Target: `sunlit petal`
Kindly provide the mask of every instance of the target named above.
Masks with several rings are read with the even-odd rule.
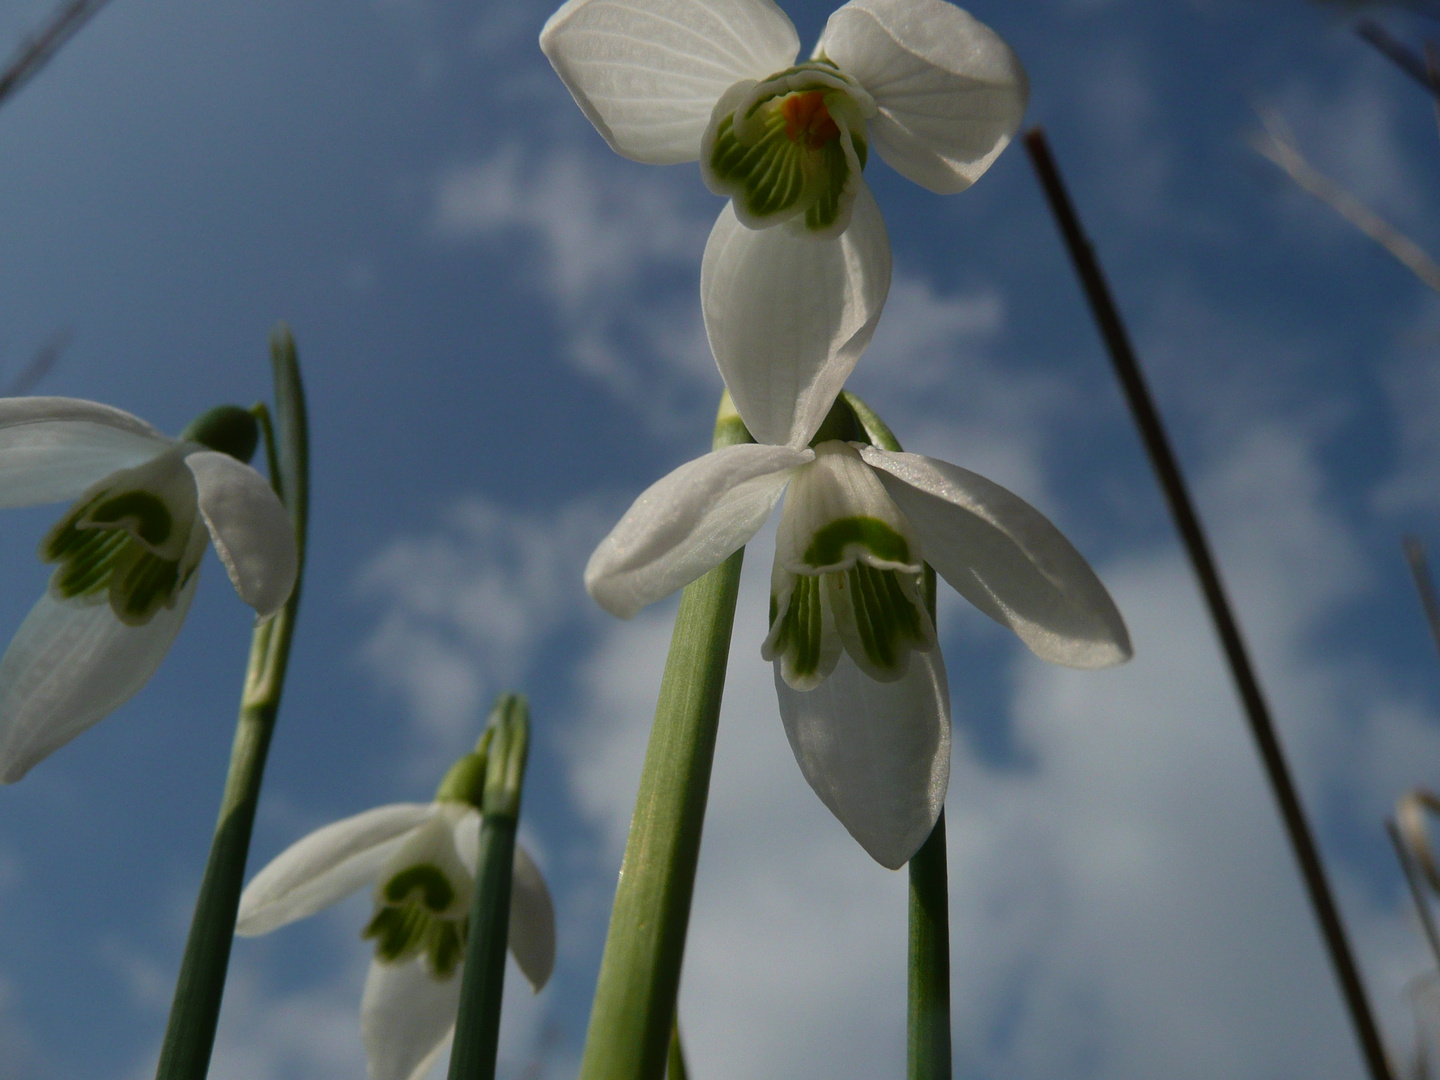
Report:
[[[0,509],[73,499],[112,472],[141,464],[172,446],[175,442],[124,411],[85,400],[54,397],[0,398]]]
[[[1110,596],[1089,565],[1051,522],[1013,493],[976,474],[950,464],[914,454],[889,452],[866,446],[861,456],[880,471],[886,488],[909,519],[920,540],[924,556],[942,577],[983,612],[1010,628],[1042,659],[1076,668],[1100,668],[1122,662],[1132,655],[1127,629]]]
[[[912,655],[907,673],[897,681],[880,683],[861,672],[848,655],[841,656],[834,672],[814,690],[798,691],[787,685],[776,663],[775,682],[784,728],[804,776],[825,804],[875,861],[893,870],[903,866],[928,837],[943,805],[949,777],[951,741],[948,688],[940,650]]]
[[[676,591],[725,559],[754,536],[780,496],[793,468],[813,459],[813,451],[744,443],[723,448],[686,463],[647,489],[591,556],[585,572],[586,589],[607,611],[628,619],[642,607]]]
[[[288,598],[296,580],[298,561],[294,530],[288,514],[268,481],[252,468],[221,452],[203,451],[189,454],[184,461],[194,475],[200,508],[217,553],[240,597],[263,617],[274,613]]]
[[[547,22],[540,36],[541,47],[585,114],[615,151],[636,160],[663,165],[695,160],[714,105],[726,90],[741,79],[762,79],[794,62],[800,43],[790,19],[770,0],[568,0]]]
[[[1028,100],[1028,82],[1017,56],[997,34],[965,12],[942,0],[851,0],[831,15],[818,48],[873,95],[879,112],[869,120],[869,133],[882,158],[903,175],[937,193],[952,193],[965,189],[987,170],[1017,130]]]
[[[410,832],[436,813],[436,804],[393,804],[375,808],[323,827],[290,846],[253,877],[241,895],[236,930],[242,937],[262,934],[327,907],[374,881],[382,865],[392,856]]]
[[[711,348],[740,415],[758,442],[802,447],[812,438],[875,331],[891,282],[891,252],[882,216],[867,186],[861,182],[849,228],[836,240],[817,240],[795,233],[787,225],[755,231],[741,224],[730,204],[721,212],[707,243],[701,267],[702,306]]]
[[[372,961],[366,981],[361,1006],[361,1032],[369,1067],[369,1080],[418,1080],[425,1075],[455,1025],[464,965],[442,980],[432,975],[423,957],[395,964]]]
[[[143,626],[127,626],[117,619],[106,602],[87,604],[56,601],[47,591],[25,619],[0,662],[0,783],[18,781],[33,765],[100,720],[139,691],[157,669],[182,625],[199,578],[196,573],[177,595],[172,607],[163,607]]]

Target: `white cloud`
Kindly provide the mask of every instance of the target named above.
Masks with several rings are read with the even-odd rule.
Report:
[[[493,695],[520,684],[536,651],[549,636],[588,607],[580,582],[580,568],[614,516],[597,502],[583,501],[541,514],[512,513],[476,497],[459,501],[448,511],[438,532],[396,538],[361,571],[356,589],[361,597],[381,604],[379,621],[363,647],[363,657],[382,682],[402,693],[428,752],[423,763],[427,769],[463,750]]]
[[[696,415],[712,408],[720,386],[701,325],[698,292],[698,261],[718,207],[704,196],[693,166],[656,170],[611,156],[565,150],[530,156],[512,145],[481,161],[446,170],[438,179],[433,230],[449,242],[496,241],[521,233],[535,260],[529,269],[560,313],[568,358],[579,370],[595,378],[660,431],[689,430]]]

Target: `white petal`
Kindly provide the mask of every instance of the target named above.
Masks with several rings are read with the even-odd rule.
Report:
[[[16,782],[35,764],[110,713],[140,690],[159,666],[182,625],[198,580],[197,572],[179,593],[173,607],[161,608],[145,625],[136,627],[121,624],[102,595],[98,603],[83,605],[55,600],[47,593],[38,601],[20,627],[0,663],[0,783]]]
[[[294,586],[298,569],[298,558],[293,527],[287,512],[268,481],[255,470],[222,452],[200,451],[188,455],[184,460],[195,478],[199,504],[218,555],[240,597],[263,617],[271,615],[286,602]]]
[[[93,484],[117,470],[136,466],[164,451],[175,443],[142,421],[118,409],[88,401],[54,397],[0,398],[0,509],[74,499]]]
[[[981,176],[1008,143],[1020,124],[1028,99],[1028,81],[1018,58],[1000,36],[965,12],[941,0],[851,0],[831,15],[818,48],[873,95],[879,113],[869,121],[869,132],[882,158],[903,175],[937,193],[960,192]]]
[[[262,934],[323,909],[373,881],[381,866],[403,842],[406,836],[435,813],[436,803],[384,805],[328,825],[304,837],[277,856],[250,881],[240,898],[236,932],[244,937]]]
[[[782,721],[801,770],[815,792],[865,850],[885,868],[899,869],[928,837],[943,806],[949,777],[951,741],[948,688],[940,649],[913,655],[907,673],[896,682],[880,683],[863,674],[848,655],[842,656],[833,674],[815,690],[797,692],[786,684],[776,663],[775,681]]]
[[[588,591],[606,610],[622,618],[632,617],[640,608],[674,592],[724,560],[754,536],[780,496],[793,468],[813,459],[813,451],[743,443],[717,450],[684,464],[647,489],[592,554],[583,577]]]
[[[361,1003],[361,1032],[368,1059],[369,1080],[418,1080],[423,1077],[454,1027],[458,1011],[463,965],[458,966],[447,979],[439,980],[426,968],[423,956],[397,965],[372,960]]]
[[[540,871],[524,848],[517,844],[514,857],[511,903],[508,931],[508,946],[521,970],[536,992],[544,987],[553,969],[555,957],[555,914],[552,900]]]
[[[1011,628],[1038,657],[1076,668],[1101,668],[1125,661],[1132,655],[1127,629],[1110,596],[1082,556],[1046,518],[1014,494],[980,476],[953,465],[914,454],[889,452],[866,446],[861,452],[864,459],[880,471],[888,491],[916,529],[925,559],[961,594],[991,617]]]
[[[803,447],[815,433],[874,332],[891,285],[891,253],[882,216],[866,184],[860,184],[850,226],[837,240],[805,238],[784,226],[753,231],[740,223],[731,204],[722,211],[708,239],[701,267],[702,304],[709,343],[738,411],[757,442]]]
[[[639,161],[664,165],[695,160],[714,105],[725,91],[741,79],[763,79],[793,63],[800,43],[792,23],[771,0],[569,0],[549,18],[540,36],[541,47],[587,117],[616,152]]]

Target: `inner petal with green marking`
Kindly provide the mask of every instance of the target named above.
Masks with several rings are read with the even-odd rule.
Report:
[[[772,575],[770,633],[761,651],[766,659],[780,659],[782,677],[794,689],[813,690],[833,671],[843,650],[859,667],[878,681],[894,681],[906,672],[912,650],[929,651],[936,643],[934,627],[923,596],[923,562],[910,525],[874,472],[850,445],[835,439],[815,445],[816,460],[798,471],[792,480],[777,533],[775,566]]]
[[[178,451],[161,455],[145,465],[112,474],[84,494],[42,540],[38,554],[43,562],[58,564],[49,584],[52,597],[84,604],[108,601],[115,616],[129,626],[145,626],[160,609],[172,606],[198,567],[206,534],[200,522],[193,478]]]
[[[867,154],[865,123],[868,95],[825,62],[812,62],[789,69],[760,83],[738,83],[717,106],[702,147],[702,170],[712,191],[732,196],[737,216],[749,227],[761,228],[791,220],[804,232],[819,237],[836,237],[847,225]]]
[[[479,815],[465,803],[444,802],[433,817],[416,829],[393,855],[379,875],[374,895],[376,911],[361,936],[375,942],[376,958],[385,963],[400,963],[424,956],[428,970],[442,982],[452,976],[463,959],[468,931],[468,921],[473,892],[473,868],[462,862],[457,846],[456,829],[473,830],[478,841]]]
[[[464,890],[451,881],[440,867],[432,864],[410,865],[383,881],[378,893],[383,899],[361,936],[374,941],[377,958],[390,963],[399,963],[421,955],[425,956],[430,970],[442,981],[453,975],[463,957],[468,933],[468,914],[455,915],[455,899]]]

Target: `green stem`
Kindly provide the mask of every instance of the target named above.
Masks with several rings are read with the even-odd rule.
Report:
[[[949,1080],[952,1073],[949,950],[948,877],[944,812],[943,807],[931,834],[909,862],[908,1032],[907,1077],[911,1080]],[[902,449],[899,441],[874,411],[857,396],[845,391],[843,399],[870,440],[881,449],[898,453]],[[933,622],[936,616],[936,576],[928,563],[925,568],[926,601]]]
[[[949,1080],[952,1074],[950,1002],[948,891],[945,820],[943,808],[931,834],[909,862],[909,955],[907,1032],[908,1036],[907,1073],[908,1080]]]
[[[727,663],[744,548],[684,589],[662,682],[600,970],[580,1072],[581,1080],[661,1080],[665,1072]],[[751,440],[725,396],[713,436],[715,448]]]
[[[281,611],[255,629],[232,753],[218,820],[181,967],[157,1071],[157,1080],[202,1080],[207,1072],[219,1015],[239,899],[265,761],[280,700],[300,595],[298,575],[294,591]],[[270,475],[289,512],[294,529],[303,573],[308,502],[308,444],[305,405],[293,340],[283,326],[273,334],[271,344],[281,448],[277,455],[267,409],[257,407],[256,414],[264,432]]]
[[[497,701],[490,720],[491,737],[486,748],[487,765],[474,897],[472,905],[455,1036],[448,1074],[449,1080],[494,1080],[508,936],[515,845],[521,788],[528,751],[528,709],[524,696],[509,694]]]

